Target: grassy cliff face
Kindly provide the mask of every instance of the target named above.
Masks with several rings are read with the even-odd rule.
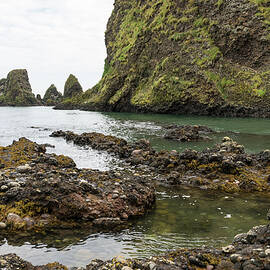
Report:
[[[48,106],[54,106],[60,103],[63,99],[63,97],[61,93],[59,92],[54,84],[52,84],[46,91],[45,96],[44,94],[43,100],[44,104]]]
[[[30,85],[27,71],[24,69],[17,69],[19,70],[14,70],[8,73],[7,79],[1,80],[3,83],[1,89],[2,89],[0,97],[0,105],[24,106],[35,105],[38,103],[36,99],[34,94],[32,92],[31,85]]]
[[[66,82],[65,81],[64,92],[64,98],[71,98],[79,94],[82,94],[83,92],[82,87],[79,82],[77,78],[74,75],[70,74]]]
[[[106,37],[107,55],[103,77],[97,85],[71,102],[85,108],[121,111],[170,112],[221,115],[243,115],[268,116],[270,100],[270,8],[268,0],[148,0],[116,0],[113,12],[107,26]]]

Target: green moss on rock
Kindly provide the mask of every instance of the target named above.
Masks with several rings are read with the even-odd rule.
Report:
[[[65,84],[64,89],[64,98],[71,98],[79,94],[82,94],[83,92],[82,88],[78,80],[74,75],[70,74]]]
[[[107,57],[102,78],[96,86],[80,96],[68,101],[69,106],[73,105],[85,109],[96,109],[120,111],[166,112],[220,115],[239,115],[270,116],[269,102],[270,98],[270,54],[269,6],[267,0],[223,0],[195,1],[173,0],[138,1],[132,0],[115,0],[114,10],[109,20],[106,33]]]
[[[13,70],[8,74],[7,79],[5,79],[1,80],[0,91],[0,105],[24,106],[34,105],[38,105],[38,101],[36,100],[35,96],[32,92],[31,85],[30,86],[27,70],[23,69],[19,69],[17,70]]]
[[[44,104],[48,106],[52,106],[56,105],[62,101],[63,99],[63,97],[61,93],[57,91],[57,89],[55,85],[53,83],[47,90],[43,98],[43,100]]]

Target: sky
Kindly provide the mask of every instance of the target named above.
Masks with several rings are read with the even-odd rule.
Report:
[[[42,96],[51,84],[55,84],[59,91],[63,92],[64,84],[66,80],[71,73],[77,77],[85,91],[95,85],[99,80],[103,72],[104,62],[106,55],[104,36],[108,19],[112,11],[114,0],[10,0],[6,1],[0,0],[0,79],[6,77],[9,71],[16,69],[27,69],[33,92]]]

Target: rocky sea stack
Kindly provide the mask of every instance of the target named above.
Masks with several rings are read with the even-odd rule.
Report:
[[[38,101],[36,100],[35,96],[32,92],[31,86],[29,80],[27,70],[23,69],[17,69],[19,70],[14,70],[8,73],[7,79],[2,79],[0,82],[0,105],[4,106],[8,105],[15,106],[25,106],[38,105]]]
[[[43,103],[48,106],[54,106],[61,102],[63,99],[63,97],[61,93],[57,91],[57,89],[55,85],[53,83],[47,90],[43,98]]]
[[[71,98],[79,94],[82,94],[83,92],[82,87],[79,82],[78,80],[74,75],[70,74],[65,84],[64,89],[64,98]]]
[[[187,113],[205,115],[248,116],[270,117],[269,103],[270,99],[270,27],[270,9],[268,0],[233,0],[187,1],[181,0],[155,1],[115,0],[114,9],[107,26],[106,37],[107,56],[103,77],[97,85],[82,95],[66,103],[66,106],[94,110],[176,113]]]

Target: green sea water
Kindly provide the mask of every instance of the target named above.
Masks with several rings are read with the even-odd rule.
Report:
[[[15,253],[36,265],[57,261],[69,266],[85,266],[92,258],[109,259],[118,255],[140,258],[163,253],[167,251],[181,247],[196,247],[204,245],[218,247],[229,244],[235,234],[245,232],[255,225],[266,224],[266,214],[270,204],[270,196],[265,194],[236,194],[214,193],[193,189],[173,189],[159,187],[157,191],[157,201],[154,209],[142,218],[130,221],[129,228],[116,233],[98,233],[90,230],[82,231],[56,230],[48,235],[20,234],[7,237],[0,237],[0,254]],[[6,145],[11,144],[13,140],[23,136],[39,143],[48,143],[55,146],[47,151],[67,155],[73,158],[78,167],[92,168],[102,170],[107,170],[121,167],[121,161],[105,153],[67,143],[61,138],[49,138],[50,133],[56,130],[71,130],[76,133],[89,132],[98,132],[118,136],[132,142],[143,137],[150,140],[155,149],[175,149],[182,152],[185,148],[201,150],[211,146],[221,141],[222,137],[229,136],[245,147],[247,152],[259,152],[270,147],[270,119],[230,118],[220,118],[168,115],[115,113],[105,113],[74,111],[55,111],[51,108],[39,107],[18,108],[2,107],[0,111],[0,145]],[[183,125],[206,125],[219,132],[211,136],[212,140],[208,142],[184,143],[165,140],[163,137],[166,131],[165,127],[172,124]]]

